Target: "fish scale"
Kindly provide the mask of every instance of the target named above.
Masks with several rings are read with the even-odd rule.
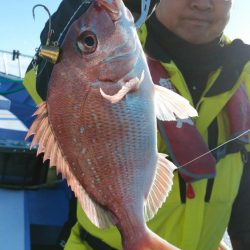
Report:
[[[82,116],[85,127],[91,124],[91,128],[86,129],[85,134],[88,140],[93,141],[94,137],[97,141],[100,137],[104,143],[100,143],[100,145],[93,145],[93,156],[88,156],[88,158],[96,158],[99,154],[109,156],[108,163],[106,158],[101,158],[105,162],[100,161],[96,164],[95,169],[99,173],[98,176],[102,176],[104,180],[103,187],[104,191],[103,193],[108,193],[109,189],[104,188],[109,186],[109,182],[113,183],[113,176],[108,177],[109,171],[107,174],[103,173],[103,166],[108,165],[105,169],[109,170],[113,167],[116,174],[119,172],[120,177],[113,187],[118,192],[122,194],[121,199],[122,197],[127,204],[131,193],[135,193],[133,201],[138,197],[143,196],[141,187],[143,182],[139,181],[129,180],[133,177],[134,178],[140,179],[141,174],[135,173],[136,172],[142,172],[147,164],[144,153],[138,144],[138,139],[141,145],[144,140],[149,137],[154,137],[147,134],[142,134],[137,132],[137,127],[146,122],[138,115],[142,110],[134,108],[128,110],[125,99],[120,103],[113,105],[102,99],[98,100],[95,95],[101,95],[96,90],[91,93],[89,93],[85,103],[85,108]],[[96,129],[96,119],[93,119],[92,112],[96,114],[97,118],[102,121],[102,129]],[[106,201],[101,198],[105,198],[97,192],[97,200],[102,204],[106,205]],[[140,194],[136,194],[135,190],[133,190],[133,185],[140,188]],[[117,156],[117,150],[118,148],[123,156],[121,160]],[[126,149],[124,152],[120,145],[127,145]],[[96,98],[97,100],[93,106],[91,100]],[[122,137],[124,141],[120,142]],[[141,108],[145,110],[145,106]],[[129,154],[125,154],[126,150]],[[95,187],[98,191],[98,186]],[[113,205],[114,201],[111,202]],[[93,144],[92,142],[89,146]]]

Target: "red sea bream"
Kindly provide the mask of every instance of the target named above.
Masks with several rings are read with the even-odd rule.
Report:
[[[47,100],[40,105],[36,113],[37,117],[26,136],[34,135],[32,145],[38,144],[38,153],[44,153],[44,160],[50,159],[50,166],[56,166],[57,171],[61,172],[74,192],[87,216],[98,227],[104,228],[115,224],[120,232],[122,237],[123,250],[163,250],[176,248],[156,235],[147,228],[146,221],[154,216],[165,200],[171,188],[174,165],[162,154],[157,152],[157,133],[156,118],[163,120],[173,120],[177,117],[184,118],[197,115],[196,111],[189,105],[188,101],[172,91],[153,84],[142,48],[136,32],[133,17],[121,0],[95,0],[87,11],[72,24],[61,46],[61,53],[59,62],[54,66],[48,87]]]

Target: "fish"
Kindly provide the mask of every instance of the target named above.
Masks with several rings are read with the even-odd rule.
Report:
[[[94,0],[88,10],[72,23],[62,43],[59,61],[55,64],[49,81],[46,101],[40,104],[35,113],[36,118],[29,130],[26,137],[32,136],[31,148],[37,145],[37,154],[43,154],[43,161],[49,160],[50,167],[56,167],[57,172],[62,174],[80,202],[82,208],[92,223],[100,228],[106,228],[115,225],[121,234],[123,250],[157,250],[178,249],[148,229],[146,222],[154,216],[162,205],[171,189],[175,165],[167,159],[165,154],[159,153],[157,149],[157,119],[166,120],[184,119],[197,115],[196,111],[185,98],[170,90],[154,84],[151,77],[144,52],[138,37],[133,16],[121,0]]]

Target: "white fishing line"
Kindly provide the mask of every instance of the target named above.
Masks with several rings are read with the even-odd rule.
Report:
[[[92,1],[90,0],[87,0],[83,1],[71,17],[67,24],[65,26],[63,30],[60,34],[58,40],[60,46],[61,38],[63,35],[65,31],[71,23],[72,20],[78,12],[81,7],[85,4],[91,4]]]
[[[250,133],[250,129],[249,129],[245,131],[239,135],[227,141],[211,150],[199,156],[188,162],[184,164],[177,169],[179,169],[186,166],[187,165],[201,158],[214,151],[233,141],[236,140],[241,137],[249,133]]]

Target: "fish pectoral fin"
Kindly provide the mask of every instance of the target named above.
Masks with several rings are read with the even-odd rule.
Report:
[[[68,184],[71,188],[80,202],[81,206],[92,223],[98,227],[103,228],[110,227],[114,222],[114,217],[107,211],[90,198],[85,189],[81,186],[79,182],[72,172],[68,163],[63,154],[53,133],[49,122],[47,106],[46,102],[43,102],[38,108],[35,114],[37,116],[29,130],[26,137],[27,138],[32,135],[34,135],[33,140],[32,138],[31,149],[34,145],[38,145],[37,155],[44,152],[43,161],[50,160],[49,165],[51,167],[55,166],[58,173],[62,173],[62,176],[66,178]]]
[[[155,177],[147,198],[146,203],[144,208],[145,213],[144,213],[146,221],[147,221],[154,217],[154,216],[165,201],[172,187],[173,181],[173,172],[176,168],[176,166],[170,161],[166,159],[166,155],[161,153],[158,153],[158,157]]]
[[[173,91],[161,86],[155,85],[154,84],[155,96],[155,105],[156,115],[159,120],[164,120],[168,121],[172,120],[176,120],[177,118],[182,119],[186,119],[190,117],[198,116],[196,109],[192,107],[187,99],[178,94]]]
[[[100,88],[100,92],[103,97],[107,100],[114,104],[120,101],[125,97],[127,93],[134,91],[135,91],[140,88],[139,87],[144,78],[144,70],[141,75],[140,79],[137,77],[131,79],[123,84],[123,85],[117,93],[113,95],[109,95],[104,92],[102,88]]]

